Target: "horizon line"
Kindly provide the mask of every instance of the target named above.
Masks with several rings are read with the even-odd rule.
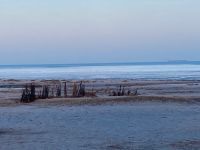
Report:
[[[163,65],[166,64],[200,64],[200,60],[193,60],[195,61],[189,60],[169,60],[167,61],[144,61],[128,62],[98,62],[94,63],[90,62],[86,63],[49,63],[33,64],[5,64],[1,65],[0,63],[0,66],[34,66],[51,65],[56,65],[54,66],[59,65],[78,66],[83,65],[81,66],[88,65],[95,66],[95,65],[99,66],[100,65],[124,65],[122,64],[127,65],[132,65],[130,64],[135,65],[133,64],[138,65],[151,65],[155,64],[155,65],[159,63]]]

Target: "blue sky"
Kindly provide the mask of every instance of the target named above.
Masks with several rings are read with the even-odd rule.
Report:
[[[200,4],[200,0],[94,0],[56,0],[0,0],[0,64],[24,64],[29,63],[33,64],[40,63],[66,63],[109,62],[124,62],[147,61],[186,60],[200,60],[200,22],[199,18],[200,10],[199,8]]]

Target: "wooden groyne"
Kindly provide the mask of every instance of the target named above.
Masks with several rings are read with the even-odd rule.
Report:
[[[77,82],[72,83],[72,85],[68,85],[66,81],[62,81],[64,82],[53,83],[55,84],[49,84],[45,83],[42,85],[37,85],[33,83],[26,84],[22,90],[21,98],[20,102],[25,103],[29,103],[33,102],[38,99],[42,99],[61,98],[68,98],[87,97],[95,97],[97,96],[96,92],[97,93],[93,88],[91,89],[86,89],[86,86],[83,81]],[[109,93],[103,93],[104,95],[108,94],[108,96],[131,96],[139,94],[137,89],[133,91],[130,90],[121,85],[119,85],[119,88],[115,89],[110,89]]]

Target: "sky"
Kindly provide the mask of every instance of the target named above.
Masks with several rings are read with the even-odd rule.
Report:
[[[44,64],[89,63],[122,62],[137,62],[179,60],[200,60],[200,21],[199,17],[200,11],[199,7],[200,5],[200,0],[0,0],[0,64]]]

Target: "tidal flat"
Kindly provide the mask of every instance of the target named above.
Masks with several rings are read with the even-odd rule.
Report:
[[[86,86],[87,92],[92,90],[96,93],[96,97],[66,98],[38,99],[32,103],[25,104],[19,102],[21,96],[22,88],[28,83],[33,83],[39,86],[44,84],[51,85],[57,84],[61,82],[67,82],[69,96],[72,92],[72,86],[74,82],[80,82],[75,80],[0,80],[0,150],[33,150],[37,149],[60,150],[72,149],[95,150],[114,150],[118,149],[123,150],[179,150],[198,150],[200,146],[200,80],[145,80],[111,79],[100,80],[84,80],[83,82]],[[138,95],[134,96],[108,96],[112,91],[119,89],[120,85],[130,90],[138,89]]]
[[[65,106],[33,105],[24,105],[12,107],[0,107],[0,149],[5,150],[27,150],[44,149],[53,150],[57,149],[61,150],[72,149],[100,150],[102,149],[113,150],[117,149],[124,150],[130,149],[139,150],[158,150],[162,149],[167,150],[186,150],[190,149],[194,150],[198,150],[200,146],[200,104],[194,104],[170,102],[136,102],[132,103],[112,104],[72,106],[63,105]]]

